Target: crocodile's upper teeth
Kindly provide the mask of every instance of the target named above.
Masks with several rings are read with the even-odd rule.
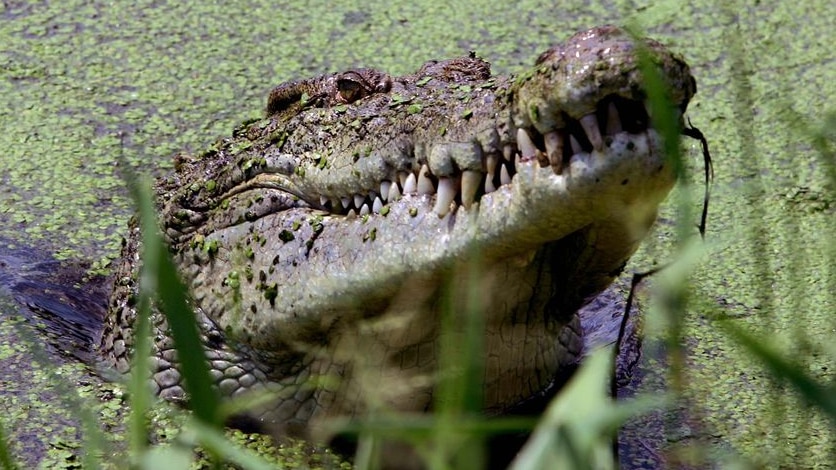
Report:
[[[388,198],[391,182],[386,180],[382,180],[380,184],[380,195],[383,200],[388,200]]]
[[[570,143],[573,156],[574,155],[582,152],[583,150],[580,144],[574,136],[575,135],[570,135]]]
[[[503,164],[501,165],[500,174],[500,180],[501,184],[510,184],[511,180],[511,178],[509,172],[507,168],[507,164]]]
[[[403,194],[413,194],[417,192],[417,183],[415,175],[412,173],[410,173],[405,180],[403,184]]]
[[[607,117],[607,122],[605,131],[607,135],[614,135],[622,131],[621,119],[614,102],[610,102],[608,106]]]
[[[461,199],[463,206],[467,209],[469,209],[473,202],[477,191],[482,181],[483,174],[481,172],[468,170],[463,172],[461,178]]]
[[[417,184],[417,190],[419,194],[430,195],[435,193],[435,189],[433,184],[429,177],[429,169],[425,163],[419,171],[418,179]]]
[[[594,150],[603,150],[603,141],[595,113],[590,113],[580,119],[580,123],[586,134]]]
[[[326,196],[320,196],[320,205],[324,207],[329,200]]]
[[[491,178],[495,175],[496,167],[499,161],[499,156],[496,154],[488,154],[486,157],[486,169],[488,174]]]
[[[342,207],[348,209],[350,206],[351,200],[349,197],[345,197],[345,196],[340,198],[341,204],[342,202]]]
[[[410,172],[405,172],[401,171],[399,172],[398,173],[398,179],[401,186],[402,187],[404,186],[408,176],[412,175],[412,173]]]
[[[363,205],[365,198],[365,197],[358,194],[355,194],[353,198],[354,200],[355,207],[359,209]]]
[[[439,180],[435,208],[432,210],[442,218],[449,211],[451,202],[454,200],[456,193],[455,183],[452,178],[442,177]]]
[[[556,174],[560,174],[562,171],[562,161],[564,142],[564,138],[560,131],[554,130],[556,131],[551,131],[544,134],[544,142],[547,155],[550,164]]]
[[[521,154],[522,160],[527,160],[531,159],[535,157],[537,152],[536,148],[533,142],[528,134],[523,128],[519,128],[517,132],[517,141],[519,148]]]
[[[503,148],[503,156],[506,162],[507,161],[512,161],[514,150],[513,146],[509,144],[506,144]]]
[[[492,175],[487,175],[486,177],[485,184],[485,188],[484,190],[486,194],[490,193],[496,190],[496,189],[493,183],[493,179]]]

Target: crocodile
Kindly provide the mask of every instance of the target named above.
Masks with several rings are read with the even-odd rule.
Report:
[[[484,414],[500,415],[551,389],[581,358],[584,340],[577,312],[618,277],[656,219],[658,208],[676,182],[674,165],[666,159],[663,139],[650,116],[637,50],[646,50],[668,87],[678,126],[697,86],[684,59],[653,39],[637,39],[616,26],[601,26],[578,33],[540,54],[532,68],[510,77],[492,76],[489,63],[474,55],[424,63],[415,73],[399,76],[364,68],[285,83],[270,91],[264,117],[246,122],[200,154],[175,156],[175,172],[158,180],[155,187],[162,231],[189,292],[217,389],[225,396],[237,397],[255,390],[269,390],[276,399],[251,413],[283,434],[308,436],[329,417],[356,417],[377,408],[407,412],[431,412],[436,394],[445,310],[475,315],[484,328],[481,376]],[[130,370],[140,245],[139,228],[135,222],[126,238],[99,350],[106,364],[123,373]],[[186,398],[165,317],[153,312],[153,385],[159,396],[176,401]]]

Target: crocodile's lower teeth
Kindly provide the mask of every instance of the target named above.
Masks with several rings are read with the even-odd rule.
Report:
[[[361,216],[370,214],[370,212],[371,212],[369,207],[368,204],[363,204],[360,208],[359,213]]]
[[[377,213],[375,214],[380,213],[381,210],[383,206],[383,202],[381,201],[380,197],[375,197],[372,208],[372,212]]]

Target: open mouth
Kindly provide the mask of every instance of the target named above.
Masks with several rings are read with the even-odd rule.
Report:
[[[386,204],[396,201],[404,195],[412,194],[434,196],[433,211],[440,216],[444,216],[459,206],[469,207],[483,197],[511,183],[519,165],[536,164],[542,167],[551,166],[555,174],[561,175],[569,168],[573,159],[585,158],[594,152],[606,152],[617,134],[623,133],[638,136],[650,130],[650,119],[645,103],[611,94],[598,103],[596,111],[576,120],[563,112],[562,120],[567,126],[543,134],[532,128],[518,128],[515,134],[516,140],[500,144],[501,151],[482,152],[482,171],[468,170],[456,170],[453,175],[441,177],[435,176],[425,162],[416,172],[400,171],[394,179],[381,181],[378,188],[371,189],[365,194],[359,193],[336,198],[321,196],[319,203],[319,208],[338,215],[352,216],[386,212]]]

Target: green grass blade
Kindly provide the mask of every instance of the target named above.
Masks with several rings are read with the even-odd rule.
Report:
[[[17,470],[17,466],[11,457],[11,452],[10,454],[2,423],[0,423],[0,464],[3,470]]]
[[[129,420],[129,442],[131,454],[134,458],[139,458],[148,445],[147,440],[148,431],[146,415],[152,401],[151,393],[148,384],[151,378],[150,361],[151,350],[150,311],[152,295],[156,288],[156,277],[154,273],[158,270],[159,247],[152,243],[143,245],[143,264],[140,276],[140,285],[137,306],[137,316],[134,330],[135,338],[135,348],[131,366],[129,385],[131,401]],[[156,230],[153,213],[154,209],[149,189],[149,184],[145,179],[131,186],[141,219],[143,232]],[[130,181],[136,181],[133,177]]]
[[[142,228],[144,275],[155,278],[156,282],[150,281],[156,288],[156,294],[160,308],[168,320],[168,325],[176,347],[185,389],[188,394],[190,406],[197,418],[212,426],[220,427],[222,423],[220,415],[220,401],[213,387],[194,315],[188,304],[186,296],[187,288],[178,275],[174,264],[159,233],[152,197],[147,185],[133,185],[132,191],[138,203]]]

